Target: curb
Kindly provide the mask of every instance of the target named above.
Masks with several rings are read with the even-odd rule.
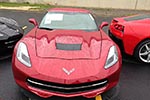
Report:
[[[0,10],[1,9],[14,10],[29,10],[39,8],[37,5],[37,7],[27,6],[15,7],[6,7],[0,6]]]

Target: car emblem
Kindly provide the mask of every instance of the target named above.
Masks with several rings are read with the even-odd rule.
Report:
[[[72,68],[72,69],[68,71],[66,68],[62,68],[63,71],[68,75],[69,75],[75,71],[75,68]]]

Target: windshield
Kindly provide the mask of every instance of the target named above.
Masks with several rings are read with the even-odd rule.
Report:
[[[92,15],[87,13],[73,13],[67,12],[69,13],[65,12],[66,13],[62,12],[48,12],[45,16],[41,22],[40,26],[39,27],[39,28],[52,29],[60,29],[75,30],[82,30],[93,31],[97,31],[98,29],[94,19]]]

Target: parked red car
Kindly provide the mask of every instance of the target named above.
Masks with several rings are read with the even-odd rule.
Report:
[[[96,24],[95,20],[90,11],[82,9],[72,8],[54,8],[49,10],[39,25],[38,24],[35,19],[29,19],[29,21],[35,25],[35,28],[33,29],[16,44],[14,51],[12,61],[13,72],[15,80],[18,85],[25,90],[33,93],[43,98],[48,98],[52,96],[68,97],[83,96],[89,98],[93,97],[109,90],[116,86],[118,82],[122,63],[121,55],[118,46],[106,35],[102,29],[105,26],[109,23],[103,22],[99,28]]]
[[[150,24],[150,15],[137,15],[135,16],[124,17],[118,18],[114,18],[111,23],[109,29],[109,35],[119,46],[120,44],[121,49],[127,54],[135,56],[139,61],[146,63],[150,63]]]

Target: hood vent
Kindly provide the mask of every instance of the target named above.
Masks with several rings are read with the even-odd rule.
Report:
[[[68,44],[60,43],[56,43],[56,49],[61,50],[72,51],[81,50],[81,44]]]

